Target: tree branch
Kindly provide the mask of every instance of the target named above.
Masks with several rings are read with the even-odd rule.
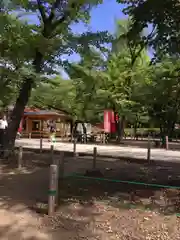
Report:
[[[54,10],[55,12],[55,10],[58,6],[62,0],[56,0],[52,6],[51,11],[51,12],[48,19],[50,23],[52,21],[55,16]]]
[[[57,26],[61,24],[68,19],[71,14],[71,9],[74,8],[76,7],[74,6],[78,6],[78,4],[74,2],[72,3],[71,4],[68,8],[63,11],[64,13],[62,17],[60,19],[56,20],[55,19],[55,9],[59,7],[59,6],[62,2],[62,0],[56,0],[52,6],[51,11],[51,12],[48,18],[47,19],[45,15],[46,20],[44,25],[43,36],[46,38],[52,37],[52,34],[54,30],[55,30]],[[41,2],[41,0],[36,0],[39,2]],[[39,5],[43,7],[41,4]],[[55,36],[54,34],[53,36]],[[53,21],[54,20],[56,21]]]
[[[67,111],[62,108],[58,108],[54,106],[49,104],[45,104],[47,108],[48,107],[50,109],[57,110],[55,111],[60,111],[66,114],[70,117],[72,117],[72,114],[68,111]],[[38,98],[38,102],[43,105],[44,105],[44,102],[39,99]],[[36,107],[39,107],[39,105],[34,103],[33,105]]]
[[[74,2],[72,2],[68,9],[65,10],[63,15],[60,19],[56,21],[52,24],[52,28],[53,30],[57,28],[56,27],[60,24],[61,24],[68,19],[71,14],[69,13],[71,13],[71,9],[76,7],[77,5],[78,7],[78,4]]]
[[[39,11],[41,15],[41,17],[43,21],[44,24],[47,20],[46,13],[45,14],[45,9],[42,4],[41,0],[37,0],[37,3]]]

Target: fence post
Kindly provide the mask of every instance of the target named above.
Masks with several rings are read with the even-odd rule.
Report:
[[[22,163],[23,151],[23,147],[21,146],[19,146],[18,153],[18,169],[21,169],[22,167]]]
[[[151,145],[150,136],[148,136],[148,141],[147,154],[147,161],[150,162],[151,158]]]
[[[51,153],[51,161],[53,164],[54,158],[54,145],[51,145],[50,149]]]
[[[169,145],[168,136],[165,137],[165,142],[166,150],[170,149],[169,148]]]
[[[48,201],[48,215],[52,216],[54,214],[55,210],[55,206],[57,190],[57,175],[58,177],[57,171],[58,173],[57,169],[57,165],[50,165],[50,180]]]
[[[93,169],[96,169],[96,165],[97,153],[97,147],[94,147],[93,152]]]
[[[42,153],[43,143],[43,139],[44,138],[40,137],[40,153]]]

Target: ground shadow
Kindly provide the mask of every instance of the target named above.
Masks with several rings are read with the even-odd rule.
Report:
[[[97,180],[87,179],[83,179],[72,177],[66,177],[74,173],[85,174],[86,170],[92,168],[92,157],[86,157],[66,158],[64,171],[65,175],[65,179],[59,178],[59,208],[63,211],[64,215],[57,213],[58,220],[53,223],[53,234],[57,235],[57,239],[64,234],[64,240],[69,237],[70,228],[72,229],[71,234],[77,237],[81,229],[84,235],[91,236],[89,239],[95,239],[92,231],[85,227],[92,219],[96,218],[97,211],[93,212],[93,207],[97,202],[101,202],[118,209],[132,208],[151,209],[159,212],[164,215],[168,214],[172,215],[180,211],[179,196],[179,190],[173,189],[149,187],[147,186],[127,184]],[[1,164],[0,187],[0,211],[8,211],[15,215],[29,211],[34,203],[39,202],[47,202],[48,197],[49,173],[49,166],[51,162],[50,154],[40,154],[29,152],[24,155],[24,168],[21,170],[12,169],[9,164]],[[116,159],[97,157],[97,167],[101,172],[105,178],[127,181],[136,181],[148,183],[160,184],[176,186],[180,186],[179,165],[178,163],[162,162],[155,162],[148,164],[141,161],[138,163]],[[17,225],[15,220],[10,223],[0,227],[0,237],[5,236],[5,231],[13,234],[13,230],[15,235],[14,225]],[[24,226],[22,231],[19,226],[19,234],[17,228],[17,239],[26,227]],[[72,214],[76,212],[78,208],[78,217],[72,219]],[[51,226],[49,218],[47,219],[46,229]],[[56,229],[61,229],[62,235],[56,234]],[[71,203],[78,205],[71,210]],[[31,211],[35,216],[37,218],[36,212]],[[37,238],[31,238],[27,235],[28,240]],[[59,154],[55,157],[59,158]],[[76,230],[77,226],[80,230]]]
[[[59,180],[59,195],[61,200],[66,198],[66,196],[76,196],[80,197],[89,199],[96,198],[107,200],[109,197],[109,201],[114,203],[116,198],[117,204],[122,205],[122,202],[127,203],[123,205],[130,205],[135,204],[147,208],[154,208],[163,213],[176,213],[180,212],[180,190],[176,188],[172,189],[136,184],[103,181],[90,179],[72,177]],[[41,154],[28,151],[24,154],[24,168],[20,171],[19,171],[9,164],[1,164],[1,170],[0,189],[1,208],[9,208],[20,203],[26,206],[30,206],[37,202],[47,202],[48,198],[49,174],[49,166],[53,161],[48,153]],[[97,168],[101,171],[103,178],[114,180],[142,182],[152,184],[167,185],[180,187],[180,181],[179,164],[172,162],[153,162],[150,164],[140,161],[138,162],[124,161],[117,159],[98,157],[97,160]],[[83,176],[87,169],[92,169],[92,157],[88,156],[73,158],[66,158],[65,163],[65,176],[72,175],[73,173],[77,173]],[[59,159],[59,154],[53,157]]]
[[[5,161],[1,162],[0,168],[1,172],[0,179],[0,220],[2,217],[4,221],[0,221],[0,239],[10,239],[43,240],[58,239],[60,237],[66,240],[73,236],[78,239],[79,230],[76,230],[77,227],[83,231],[84,227],[87,223],[78,219],[71,219],[66,216],[60,215],[56,216],[56,221],[47,216],[47,220],[41,213],[41,215],[32,210],[33,205],[38,202],[47,202],[48,198],[49,174],[49,166],[51,162],[49,154],[38,154],[31,152],[25,152],[23,159],[23,169],[17,169],[17,162],[13,161],[8,163]],[[87,236],[93,235],[87,228],[84,232]],[[39,229],[40,225],[40,219],[43,225],[43,230]],[[61,234],[56,233],[56,229],[61,230]]]
[[[133,207],[156,210],[164,214],[169,214],[180,213],[180,178],[179,165],[178,163],[162,162],[154,162],[150,164],[139,162],[139,164],[126,161],[121,161],[119,160],[99,158],[96,165],[101,172],[100,176],[96,175],[94,176],[89,173],[85,173],[85,169],[79,167],[79,171],[75,172],[82,177],[71,176],[66,178],[61,182],[59,191],[61,192],[60,200],[70,197],[77,199],[82,202],[91,202],[95,199],[102,199],[110,204],[116,205],[120,207],[130,208]],[[88,167],[90,170],[92,160],[88,157],[85,161],[86,161]],[[124,181],[127,183],[118,182],[118,180]],[[105,178],[111,181],[101,180]],[[171,186],[173,188],[168,188],[167,186]],[[163,188],[159,185],[165,186]],[[149,186],[145,184],[151,184]]]

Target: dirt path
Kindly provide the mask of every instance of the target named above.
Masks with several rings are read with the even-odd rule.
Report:
[[[48,181],[49,171],[47,164],[49,156],[42,155],[38,155],[30,153],[27,157],[32,161],[33,158],[36,164],[32,168],[31,164],[25,169],[19,172],[3,165],[0,166],[0,239],[5,240],[57,240],[61,239],[66,240],[176,240],[180,239],[180,222],[174,211],[168,216],[157,210],[124,208],[121,204],[121,194],[127,190],[127,187],[106,183],[102,184],[94,183],[86,184],[84,180],[75,184],[75,180],[65,180],[61,186],[61,203],[54,217],[35,213],[30,207],[35,203],[47,200]],[[178,166],[171,167],[147,166],[143,170],[141,165],[128,163],[119,161],[113,162],[104,160],[98,161],[98,167],[110,169],[112,166],[115,170],[108,170],[109,178],[112,173],[115,178],[127,179],[129,177],[133,178],[138,177],[145,180],[159,177],[164,183],[168,176],[177,180],[179,179]],[[92,160],[80,158],[76,160],[73,159],[67,160],[65,168],[67,172],[78,171],[83,173],[85,169],[92,167]],[[150,199],[145,199],[146,194],[142,194],[144,203]],[[42,158],[45,163],[45,167],[41,162]],[[149,194],[149,189],[144,190]],[[67,193],[70,197],[64,197]],[[153,189],[152,194],[156,194]],[[140,194],[144,191],[139,190]],[[163,203],[163,199],[159,204]],[[77,198],[79,194],[80,198]]]
[[[42,190],[41,194],[46,191],[42,183],[46,184],[46,179],[47,169],[39,170],[41,169],[35,169],[32,171],[24,171],[20,173],[9,169],[5,171],[4,166],[1,166],[0,185],[0,239],[4,240],[8,239],[9,240],[13,239],[15,240],[24,239],[31,240],[29,239],[41,240],[50,239],[45,231],[39,231],[38,227],[40,223],[40,219],[38,215],[34,213],[27,207],[34,203],[32,200],[35,200],[35,196],[38,196],[39,189],[43,189]]]

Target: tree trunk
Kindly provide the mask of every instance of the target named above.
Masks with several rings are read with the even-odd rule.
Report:
[[[70,127],[71,139],[73,137],[74,123],[72,119],[70,122]]]
[[[114,113],[114,118],[116,133],[115,131],[116,135],[116,141],[119,142],[120,140],[120,132],[121,134],[120,129],[120,122],[119,117],[116,116],[118,116],[118,112],[115,111],[115,108],[113,109]]]
[[[84,137],[83,143],[86,143],[87,141],[87,130],[84,122],[82,122],[83,133]]]
[[[35,79],[32,77],[27,77],[29,78],[25,78],[21,86],[21,87],[18,98],[17,97],[16,103],[10,117],[10,119],[6,133],[4,136],[3,143],[3,149],[6,150],[10,150],[14,147],[17,131],[19,127],[24,111],[26,105],[27,105],[31,92]],[[36,55],[34,60],[33,63],[34,68],[36,73],[40,73],[43,56],[40,52],[36,51]]]
[[[169,141],[172,141],[174,136],[173,137],[174,133],[174,132],[176,120],[174,120],[170,122],[168,128],[168,133]]]
[[[116,124],[116,137],[118,138],[116,138],[118,143],[119,141],[120,143],[121,135],[121,124],[120,120],[119,120],[115,122]]]
[[[170,120],[166,122],[167,123],[161,124],[160,129],[160,130],[162,142],[162,146],[165,147],[165,137],[168,136],[170,142],[171,140],[172,142],[173,136],[173,134],[176,120]]]
[[[122,117],[120,121],[120,141],[122,141],[124,136],[125,120],[125,116],[122,116]]]
[[[137,141],[138,140],[137,131],[137,126],[136,122],[133,126],[134,130],[134,137]]]
[[[3,144],[5,149],[12,148],[14,145],[16,137],[17,131],[19,127],[20,122],[24,112],[24,109],[28,101],[32,87],[33,81],[33,79],[26,79],[23,84],[18,97],[14,108],[11,114],[11,115],[9,123],[5,136],[4,140],[4,144]]]

